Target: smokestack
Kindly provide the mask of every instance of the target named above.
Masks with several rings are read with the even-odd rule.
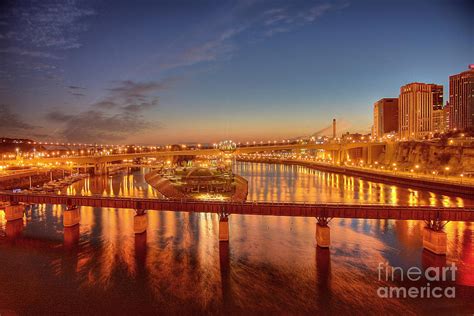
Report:
[[[334,117],[333,122],[333,139],[337,138],[336,137],[336,120]]]

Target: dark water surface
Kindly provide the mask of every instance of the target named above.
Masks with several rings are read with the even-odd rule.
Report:
[[[148,231],[144,234],[135,236],[133,229],[134,210],[81,207],[81,225],[65,229],[62,224],[62,206],[39,205],[31,208],[23,221],[6,223],[3,212],[0,212],[0,314],[11,312],[19,314],[92,314],[215,313],[255,314],[261,312],[301,314],[331,314],[363,312],[374,314],[388,313],[405,314],[419,313],[438,314],[474,313],[474,223],[452,222],[445,227],[448,238],[448,253],[445,258],[422,250],[423,222],[413,221],[335,219],[330,223],[332,247],[328,250],[315,248],[315,218],[242,216],[232,215],[230,219],[230,240],[228,244],[218,242],[218,224],[216,215],[149,211],[148,216]],[[249,180],[249,200],[404,204],[411,205],[442,205],[473,206],[473,200],[384,184],[293,166],[238,163],[235,171]],[[376,292],[380,286],[424,286],[428,281],[424,278],[417,283],[397,280],[379,281],[377,268],[380,263],[407,269],[413,266],[423,269],[455,263],[458,268],[455,282],[431,282],[431,286],[455,287],[456,298],[409,298],[400,300],[379,298]],[[144,170],[127,174],[91,178],[72,185],[65,193],[160,197],[143,179]]]

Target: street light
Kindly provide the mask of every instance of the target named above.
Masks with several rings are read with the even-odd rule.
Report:
[[[445,173],[446,177],[448,177],[448,173],[450,169],[450,167],[448,166],[446,166],[445,169],[446,172]]]

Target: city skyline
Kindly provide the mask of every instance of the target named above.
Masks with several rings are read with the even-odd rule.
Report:
[[[410,12],[396,2],[380,4],[370,1],[297,2],[293,3],[254,1],[228,2],[224,4],[201,3],[178,7],[166,2],[130,5],[123,2],[108,6],[87,1],[51,2],[33,5],[6,4],[0,19],[0,53],[4,66],[0,74],[1,136],[15,137],[25,135],[45,141],[93,142],[150,144],[196,142],[209,142],[229,138],[241,141],[256,139],[280,139],[308,135],[330,126],[333,117],[338,118],[338,131],[371,132],[373,103],[382,98],[397,97],[401,86],[411,82],[442,84],[447,101],[449,76],[466,70],[473,48],[469,45],[468,4],[462,6],[443,1],[417,1]],[[431,19],[432,24],[424,25],[424,19]],[[395,24],[395,20],[403,20],[403,25]],[[369,12],[372,19],[363,19]],[[443,44],[438,43],[442,34]]]

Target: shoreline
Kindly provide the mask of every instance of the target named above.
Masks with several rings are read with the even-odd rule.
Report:
[[[52,170],[45,170],[30,170],[18,173],[8,174],[10,175],[4,175],[0,177],[0,190],[7,190],[20,189],[22,190],[30,188],[30,177],[31,179],[31,186],[33,187],[40,186],[46,183],[52,179],[55,180],[63,178],[63,173],[60,169]],[[52,173],[52,178],[51,175],[51,171]]]
[[[318,163],[311,161],[292,160],[284,159],[236,159],[240,162],[247,162],[273,164],[292,165],[296,165],[318,170],[359,177],[369,180],[395,185],[400,185],[408,187],[415,187],[421,189],[426,189],[440,193],[458,194],[467,197],[474,198],[474,187],[467,184],[455,183],[450,183],[446,181],[439,181],[427,179],[423,179],[393,174],[386,174],[379,172],[364,170],[358,168],[343,166],[336,166]]]

